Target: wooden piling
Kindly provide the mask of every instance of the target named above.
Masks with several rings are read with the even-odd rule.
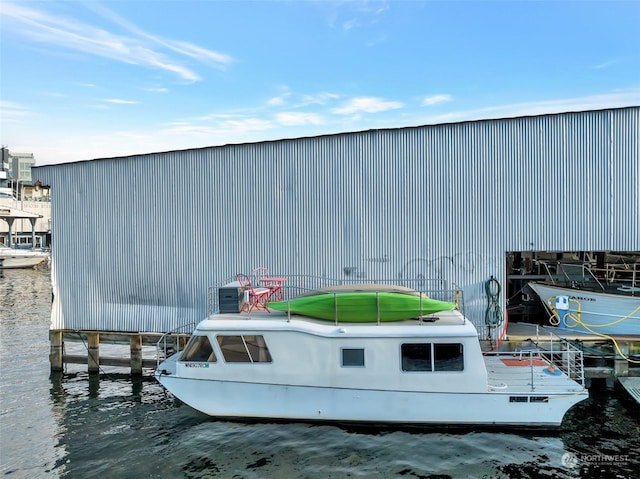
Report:
[[[614,372],[615,377],[629,377],[629,364],[627,360],[629,353],[630,348],[628,341],[617,341],[617,348],[615,349]]]
[[[143,364],[142,349],[142,336],[140,335],[130,336],[130,361],[131,375],[142,375]]]
[[[63,371],[63,356],[64,348],[63,335],[62,331],[50,331],[50,356],[51,372],[59,372]]]
[[[101,367],[108,366],[130,368],[132,376],[142,376],[144,369],[154,369],[157,365],[157,361],[164,358],[164,354],[151,358],[143,358],[143,346],[158,346],[158,342],[166,335],[162,333],[149,332],[145,333],[102,331],[50,330],[50,364],[52,373],[63,372],[66,364],[86,364],[90,373],[101,373]],[[191,335],[184,333],[169,335],[159,348],[166,346],[169,353],[178,349],[182,350]],[[124,350],[117,356],[110,355],[100,356],[100,342],[104,344],[129,345],[129,355]],[[64,346],[66,340],[72,343],[71,351],[65,353]],[[79,343],[83,346],[84,354],[77,352]]]
[[[99,345],[100,337],[99,333],[93,332],[87,334],[88,344],[88,371],[90,374],[99,373],[100,367],[100,360]]]

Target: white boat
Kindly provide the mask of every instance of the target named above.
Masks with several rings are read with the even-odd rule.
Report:
[[[3,245],[0,245],[0,269],[31,268],[49,259],[48,253],[41,251],[25,250],[21,249],[9,248]]]
[[[184,350],[174,354],[159,365],[154,376],[164,387],[184,403],[205,414],[221,418],[266,419],[404,425],[491,425],[525,427],[558,427],[571,406],[589,397],[584,385],[581,352],[566,342],[554,342],[551,348],[487,353],[482,351],[475,326],[455,309],[415,319],[393,322],[344,323],[291,315],[284,312],[217,313],[199,322]]]
[[[607,267],[599,279],[588,264],[568,264],[558,263],[555,267],[555,274],[547,268],[550,272],[548,281],[534,281],[527,283],[537,295],[549,312],[551,324],[564,329],[598,335],[640,335],[640,269],[636,270],[635,264],[624,268]]]

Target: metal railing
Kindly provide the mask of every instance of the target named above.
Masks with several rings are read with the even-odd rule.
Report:
[[[559,338],[555,341],[551,340],[547,349],[541,350],[540,355],[551,364],[555,365],[558,369],[564,373],[570,378],[584,386],[584,377],[583,352],[564,338]]]
[[[540,381],[536,382],[535,368],[540,366],[535,360],[542,360],[549,365],[548,369],[555,368],[584,387],[585,383],[583,360],[583,352],[564,338],[550,336],[549,340],[537,341],[529,340],[524,343],[502,342],[502,351],[492,351],[484,353],[485,356],[497,357],[501,359],[517,359],[528,363],[530,378],[530,391],[534,392]]]
[[[350,285],[377,285],[398,286],[410,289],[416,293],[420,293],[432,299],[454,303],[460,312],[464,313],[464,299],[462,291],[458,289],[445,289],[433,287],[441,284],[443,280],[419,278],[411,279],[371,280],[364,281],[327,278],[323,276],[301,275],[276,275],[286,277],[287,281],[281,288],[284,302],[305,295],[324,293],[334,294],[334,300],[336,304],[341,291],[332,291],[330,287],[340,287]],[[220,310],[219,297],[219,289],[223,287],[241,287],[235,278],[221,281],[207,289],[207,314],[209,318]],[[368,290],[373,293],[390,292],[393,291],[382,287],[381,290],[372,289]],[[252,277],[253,285],[258,285],[257,279]],[[397,292],[405,292],[399,288]]]
[[[181,344],[180,339],[186,334],[191,334],[197,323],[195,322],[190,323],[179,326],[171,331],[164,333],[156,343],[156,371],[158,368],[159,364],[167,358],[181,350]]]
[[[595,267],[587,262],[577,263],[538,261],[538,265],[544,272],[552,284],[557,284],[595,292],[607,292],[613,290],[619,294],[624,293],[635,295],[640,292],[640,267],[639,263],[623,264],[607,264],[602,268]]]

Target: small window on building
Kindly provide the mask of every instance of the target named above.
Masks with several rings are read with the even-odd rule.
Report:
[[[417,344],[401,344],[402,366],[402,371],[432,371],[431,354],[431,343],[421,343]]]
[[[346,349],[342,349],[342,367],[364,367],[364,349]]]
[[[193,335],[190,339],[187,345],[180,356],[179,361],[192,362],[216,362],[216,357],[214,353],[210,342],[208,336]]]
[[[464,369],[463,350],[463,345],[459,343],[436,343],[434,346],[434,371],[461,371]]]
[[[225,335],[223,336],[218,336],[217,340],[224,358],[226,362],[248,362],[252,363],[263,362],[272,362],[272,358],[262,335],[251,336]]]

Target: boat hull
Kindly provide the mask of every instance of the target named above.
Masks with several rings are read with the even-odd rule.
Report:
[[[170,375],[156,374],[158,381],[179,399],[193,408],[207,415],[220,418],[316,421],[348,423],[383,424],[402,426],[415,425],[465,426],[470,425],[524,427],[559,427],[565,414],[572,406],[588,397],[586,391],[574,394],[562,394],[548,395],[550,400],[543,402],[515,402],[510,399],[514,393],[503,392],[471,393],[448,393],[397,391],[318,387],[274,384],[261,384],[233,381],[190,379]],[[530,395],[540,396],[540,391]]]
[[[559,312],[561,317],[558,325],[560,328],[592,334],[621,335],[640,335],[640,296],[619,295],[604,293],[597,293],[534,282],[528,284],[540,298],[547,308],[554,307],[556,297],[565,296],[569,297],[568,314],[564,316]]]
[[[344,322],[374,322],[378,320],[382,322],[399,321],[428,315],[455,308],[454,304],[429,298],[425,296],[388,292],[345,292],[321,294],[296,298],[289,301],[272,302],[268,303],[268,308],[319,319]]]
[[[0,269],[9,269],[28,268],[32,268],[43,262],[47,259],[47,254],[40,254],[36,256],[16,255],[4,256],[0,257]]]

